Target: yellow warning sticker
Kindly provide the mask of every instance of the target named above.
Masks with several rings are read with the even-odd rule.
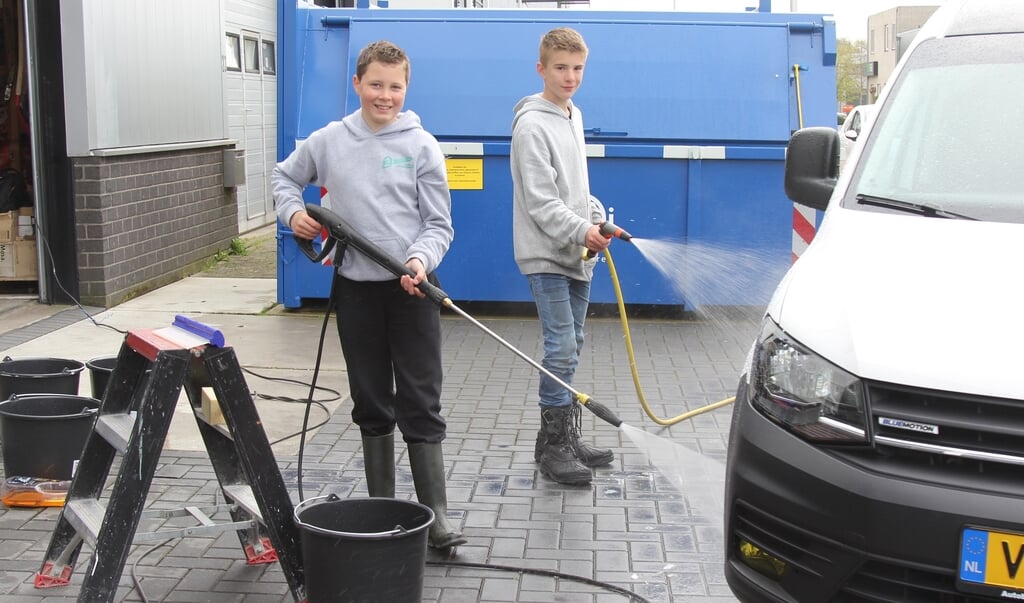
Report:
[[[448,181],[450,190],[483,190],[483,158],[447,158],[446,163]]]

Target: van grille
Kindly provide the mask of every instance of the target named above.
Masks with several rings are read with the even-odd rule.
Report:
[[[868,394],[875,445],[874,453],[866,455],[852,453],[850,459],[882,472],[948,484],[951,477],[964,480],[958,485],[992,492],[1024,494],[1024,485],[1020,477],[1024,462],[1024,401],[952,394],[878,383],[868,383]],[[882,419],[896,419],[911,428],[904,428],[882,425]]]
[[[981,603],[992,599],[960,593],[956,590],[955,569],[903,564],[899,560],[872,558],[862,551],[828,539],[758,510],[741,499],[734,506],[733,539],[748,541],[787,562],[788,569],[780,585],[799,599],[798,593],[821,595],[837,583],[839,589],[828,597],[834,603]]]
[[[948,573],[901,566],[893,562],[869,561],[862,565],[854,575],[849,578],[833,601],[837,603],[878,603],[899,601],[904,602],[937,603],[982,603],[993,599],[962,594],[955,590],[955,578]]]

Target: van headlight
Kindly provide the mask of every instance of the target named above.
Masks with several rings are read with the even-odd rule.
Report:
[[[865,398],[863,384],[856,377],[830,363],[790,338],[772,320],[766,320],[753,350],[749,375],[750,399],[753,405],[773,420],[807,440],[831,443],[862,443],[867,442]]]

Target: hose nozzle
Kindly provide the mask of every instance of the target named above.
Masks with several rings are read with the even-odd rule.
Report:
[[[608,239],[615,237],[627,242],[630,242],[633,236],[628,232],[609,221],[599,223],[600,233]],[[582,257],[586,260],[596,257],[597,252],[584,248]]]
[[[607,237],[616,237],[628,242],[634,237],[628,232],[609,221],[606,221],[600,224],[600,232]]]
[[[577,400],[586,408],[595,414],[599,418],[605,421],[615,427],[620,427],[623,421],[615,415],[612,411],[605,406],[595,401],[585,394],[581,393],[577,395]]]

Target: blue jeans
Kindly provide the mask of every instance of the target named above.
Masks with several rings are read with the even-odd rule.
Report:
[[[542,330],[544,354],[541,365],[568,385],[572,385],[573,376],[577,367],[584,340],[584,324],[590,297],[590,282],[574,280],[562,275],[546,273],[526,275],[537,307]],[[540,376],[539,394],[541,406],[569,406],[572,402],[572,393],[542,372]]]

